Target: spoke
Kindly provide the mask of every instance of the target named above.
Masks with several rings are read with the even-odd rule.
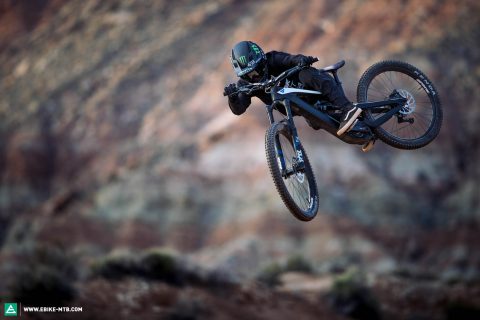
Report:
[[[295,187],[295,188],[297,192],[298,197],[299,195],[299,200],[302,200],[304,203],[305,201],[303,194],[303,193],[298,186],[302,187],[303,186],[299,183],[298,179],[297,181],[295,176],[294,180],[295,179],[293,184],[296,185],[297,185],[297,187]],[[307,190],[305,189],[304,189],[305,191]]]
[[[295,200],[295,202],[300,204],[301,206],[303,203],[303,199],[301,191],[298,190],[300,189],[296,186],[298,181],[294,181],[292,184],[294,188],[297,200]]]
[[[403,129],[408,127],[409,125],[408,124],[404,126],[397,129],[393,131],[390,132],[393,133],[400,131],[398,130],[403,130]]]
[[[418,105],[429,106],[429,107],[432,106],[431,101],[429,100],[423,100],[419,98],[415,98],[415,103]]]
[[[417,82],[408,76],[402,73],[399,73],[403,76],[401,77],[405,80],[403,82],[406,87],[406,88],[410,93],[416,91],[416,87],[418,84]]]
[[[384,95],[385,94],[378,94],[374,92],[369,92],[368,95],[368,101],[378,101],[385,100]]]
[[[293,185],[293,181],[289,179],[287,180],[290,187],[288,191],[290,192],[291,195],[292,193],[292,197],[293,199],[296,194],[295,186]]]
[[[385,92],[384,90],[379,89],[374,86],[370,86],[369,90],[370,89],[372,89],[374,91],[380,93],[378,94],[382,96],[382,97],[389,94],[387,93],[389,92]]]
[[[379,78],[378,78],[381,83],[385,89],[388,89],[386,90],[391,92],[389,87],[388,82],[388,81],[382,78],[386,76],[383,74],[381,74]]]
[[[386,73],[391,76],[386,78],[389,80],[389,81],[393,89],[395,89],[395,85],[393,83],[392,77],[393,73],[391,72]]]
[[[419,137],[423,135],[423,132],[417,127],[419,126],[412,125],[410,126],[411,130],[412,131],[413,131],[415,139],[417,137]],[[420,135],[419,133],[420,131]]]
[[[407,137],[413,138],[411,137],[416,137],[417,135],[415,129],[415,127],[411,125],[410,125],[407,130],[407,132],[410,132],[410,135]]]
[[[413,98],[417,109],[409,115],[405,115],[406,118],[413,117],[414,123],[403,124],[398,122],[399,118],[393,117],[381,126],[383,131],[384,129],[388,135],[403,139],[411,139],[423,136],[428,130],[433,122],[434,116],[434,108],[432,100],[421,84],[405,73],[398,71],[388,70],[377,75],[371,82],[367,90],[367,95],[368,101],[374,101],[378,99],[388,99],[388,96],[395,90],[406,90]],[[383,115],[380,113],[375,113],[370,110],[370,114],[375,120]]]
[[[424,115],[420,113],[415,112],[414,114],[415,116],[418,115],[419,117],[419,119],[423,119],[425,121],[431,122],[433,119],[433,117],[427,117]]]
[[[429,113],[425,112],[422,112],[414,111],[415,114],[420,114],[428,116],[433,116],[433,112],[427,112]]]
[[[308,180],[305,174],[304,177],[304,182],[302,183],[298,182],[300,186],[303,189],[302,194],[302,198],[306,207],[304,208],[308,208],[309,204],[309,196],[310,194],[308,189],[307,188],[306,184],[308,183]]]
[[[378,77],[374,79],[375,82],[372,82],[372,85],[375,83],[374,87],[377,92],[384,94],[388,91],[388,88],[386,88],[385,83],[380,77]]]
[[[420,117],[421,118],[416,118],[420,124],[421,125],[423,123],[424,128],[428,129],[430,127],[431,123],[431,121],[428,121]]]
[[[298,202],[297,199],[298,199],[298,195],[296,191],[296,189],[293,183],[293,181],[289,180],[291,188],[291,191],[289,191],[292,195],[292,197],[296,204]]]
[[[412,136],[411,131],[412,133],[412,129],[411,126],[407,125],[405,128],[404,132],[406,132],[402,135],[398,137],[402,138],[411,138]]]

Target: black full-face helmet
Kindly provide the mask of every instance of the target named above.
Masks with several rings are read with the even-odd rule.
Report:
[[[266,61],[266,56],[262,49],[256,44],[250,41],[241,41],[233,47],[231,55],[231,63],[238,77],[250,82],[259,82],[267,78]]]

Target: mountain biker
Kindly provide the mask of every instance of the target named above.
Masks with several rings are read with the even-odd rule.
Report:
[[[237,76],[240,78],[236,84],[230,84],[225,87],[224,91],[228,98],[229,107],[234,114],[239,115],[243,114],[251,103],[251,96],[256,96],[266,104],[271,104],[272,102],[270,95],[261,90],[254,92],[250,96],[243,92],[237,92],[238,88],[249,84],[267,80],[271,76],[277,76],[284,71],[298,65],[310,65],[315,61],[315,57],[300,55],[302,54],[292,55],[283,52],[273,51],[265,53],[256,43],[249,41],[241,41],[234,46],[231,53],[231,62]],[[331,103],[340,108],[342,115],[337,135],[342,135],[350,129],[362,111],[361,109],[354,106],[345,95],[340,85],[336,83],[333,77],[312,67],[310,67],[302,70],[288,79],[293,83],[301,85],[302,87],[320,91]]]

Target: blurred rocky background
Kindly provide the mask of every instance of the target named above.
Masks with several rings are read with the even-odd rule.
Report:
[[[248,319],[480,319],[480,129],[480,3],[474,0],[449,1],[411,0],[386,2],[381,0],[267,1],[120,1],[0,0],[0,294],[0,299],[29,304],[83,306],[83,314],[55,314],[55,318],[83,318]],[[355,101],[356,83],[367,66],[384,59],[402,59],[422,69],[437,86],[444,109],[444,124],[437,140],[416,152],[395,150],[378,142],[373,152],[364,155],[358,146],[345,144],[326,133],[313,131],[299,118],[300,134],[315,170],[321,198],[319,216],[308,224],[295,220],[282,204],[267,170],[263,139],[268,120],[258,99],[241,118],[232,115],[222,94],[224,84],[236,81],[229,60],[231,46],[242,39],[254,40],[265,49],[319,56],[318,68],[345,58],[347,64],[339,72],[348,96]]]

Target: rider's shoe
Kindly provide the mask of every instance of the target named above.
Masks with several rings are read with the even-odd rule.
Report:
[[[351,129],[355,121],[361,113],[362,109],[352,105],[346,109],[342,117],[337,135],[340,136]]]

